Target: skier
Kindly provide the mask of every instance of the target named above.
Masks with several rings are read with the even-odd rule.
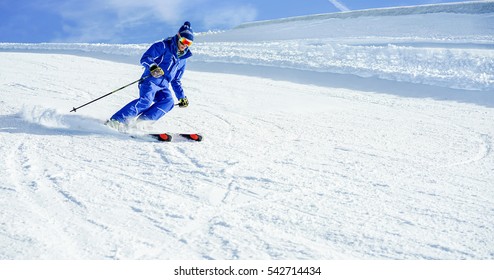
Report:
[[[190,22],[186,21],[180,28],[176,35],[155,43],[144,53],[140,61],[145,68],[142,79],[139,83],[139,98],[132,101],[114,114],[106,123],[109,127],[122,131],[126,129],[130,121],[137,117],[137,122],[144,121],[156,121],[174,108],[174,101],[169,87],[170,83],[178,102],[179,107],[187,107],[189,103],[185,95],[181,85],[181,78],[185,70],[186,64],[186,59],[193,56],[189,48],[192,44],[194,37]]]

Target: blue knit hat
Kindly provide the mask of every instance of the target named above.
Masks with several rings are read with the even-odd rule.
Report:
[[[190,22],[186,21],[180,28],[178,32],[181,38],[182,37],[183,37],[191,41],[195,40],[194,39],[193,31],[190,26],[191,26]]]

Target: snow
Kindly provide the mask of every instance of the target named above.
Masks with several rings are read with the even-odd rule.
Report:
[[[99,44],[34,44],[0,43],[0,154],[0,224],[0,259],[105,259],[226,260],[431,259],[492,259],[494,255],[494,155],[492,149],[494,134],[494,57],[493,2],[483,2],[481,9],[472,8],[474,4],[437,5],[434,11],[417,7],[413,13],[396,10],[358,12],[358,16],[307,17],[246,25],[222,32],[209,32],[197,36],[190,65],[182,81],[191,105],[187,109],[177,108],[151,127],[151,131],[201,132],[205,141],[158,143],[131,138],[106,128],[101,123],[138,94],[135,85],[72,113],[68,111],[139,78],[142,70],[137,61],[148,44],[117,45]]]

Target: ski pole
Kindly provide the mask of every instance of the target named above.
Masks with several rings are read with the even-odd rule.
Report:
[[[151,76],[149,75],[144,77],[143,77],[133,82],[119,88],[100,97],[82,105],[76,108],[77,107],[73,107],[73,109],[69,112],[76,112],[76,110],[77,110],[88,105],[105,97],[110,95],[127,87],[134,84],[144,80]]]

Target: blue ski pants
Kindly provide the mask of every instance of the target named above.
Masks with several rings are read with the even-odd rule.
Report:
[[[138,116],[138,120],[157,120],[172,109],[174,106],[174,101],[170,89],[167,87],[161,87],[147,80],[139,83],[139,91],[140,97],[130,102],[112,116],[111,119],[124,123],[133,118]]]

